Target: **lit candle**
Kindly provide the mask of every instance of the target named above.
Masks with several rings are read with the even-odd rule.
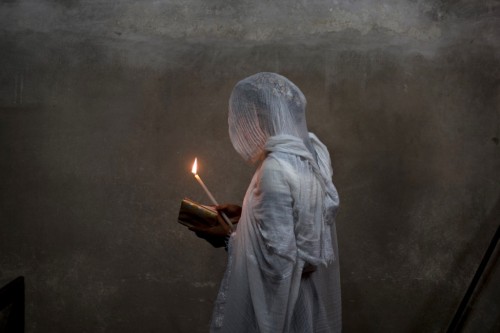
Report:
[[[199,175],[198,176],[197,169],[197,158],[195,158],[191,172],[195,175],[194,176],[199,183],[205,191],[208,196],[212,202],[215,206],[219,206],[216,200],[204,183]],[[221,215],[229,227],[230,227],[231,231],[233,230],[233,225],[230,220],[224,212],[220,212]]]

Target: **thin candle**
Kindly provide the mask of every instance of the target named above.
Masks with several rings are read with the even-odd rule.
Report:
[[[217,206],[218,204],[216,200],[204,183],[199,175],[198,176],[197,169],[197,158],[195,158],[195,160],[193,164],[192,170],[191,170],[194,175],[194,176],[199,183],[205,191],[208,196],[214,205]],[[232,231],[233,229],[233,225],[230,220],[224,212],[220,212],[221,215]]]

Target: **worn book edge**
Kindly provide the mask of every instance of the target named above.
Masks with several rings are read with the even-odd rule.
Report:
[[[179,223],[188,227],[209,227],[217,225],[218,223],[217,217],[218,213],[214,208],[200,204],[188,198],[184,198],[181,203],[178,219],[178,223]]]

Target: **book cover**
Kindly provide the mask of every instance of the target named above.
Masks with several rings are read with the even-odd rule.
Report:
[[[190,199],[186,198],[182,200],[179,212],[178,222],[188,227],[209,227],[214,226],[218,224],[217,216],[217,212],[214,208],[197,203]]]

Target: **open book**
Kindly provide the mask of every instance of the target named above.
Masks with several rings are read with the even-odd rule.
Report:
[[[208,227],[215,226],[219,224],[217,218],[217,212],[214,208],[200,204],[189,199],[186,198],[182,200],[181,204],[178,218],[178,222],[188,227]]]

